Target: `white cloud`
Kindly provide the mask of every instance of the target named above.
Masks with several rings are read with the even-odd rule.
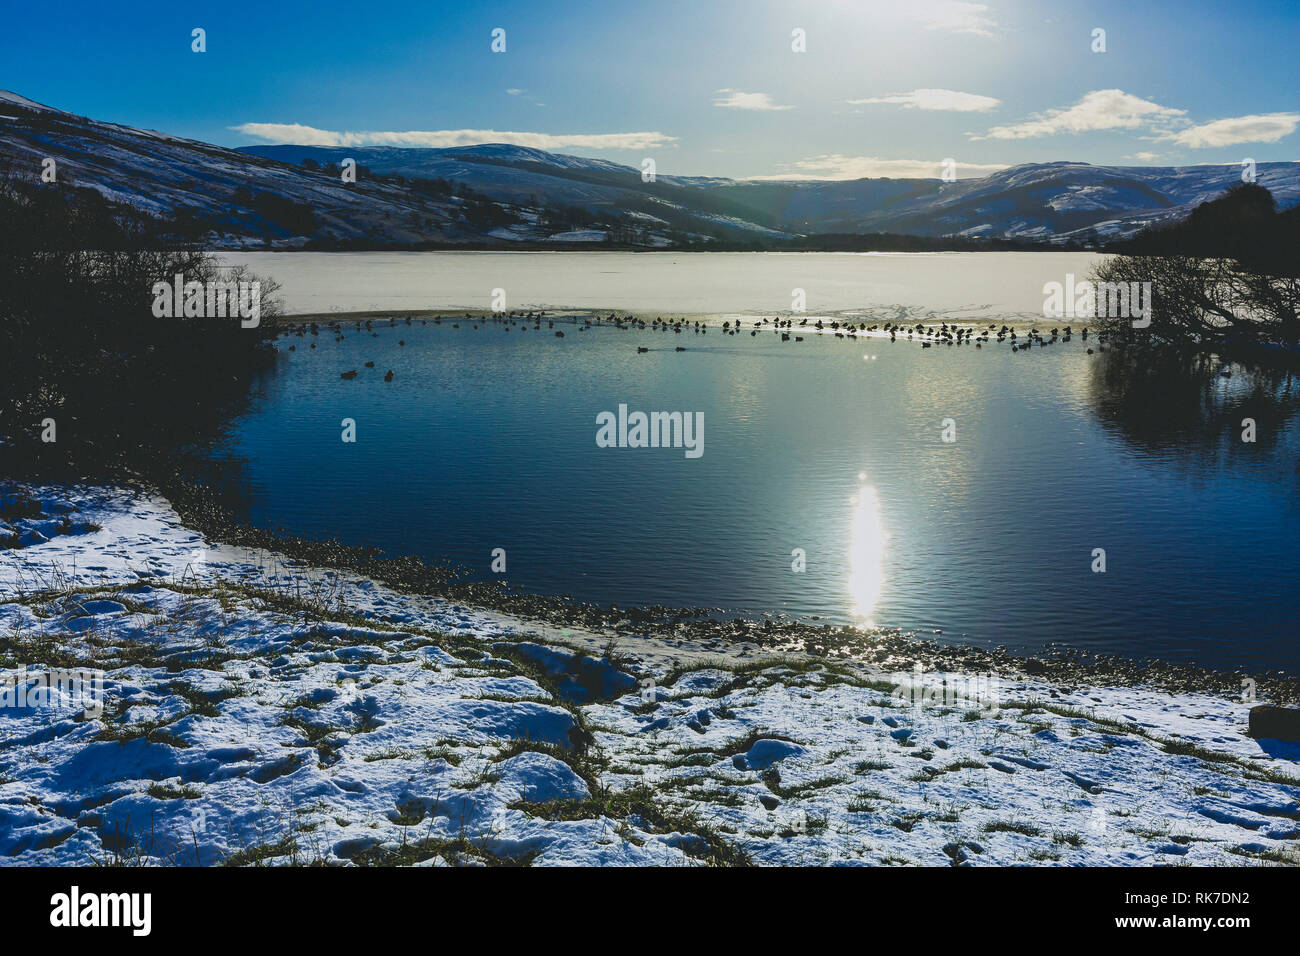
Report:
[[[1221,147],[1242,143],[1274,143],[1295,131],[1300,122],[1300,113],[1275,113],[1222,119],[1191,127],[1162,137],[1183,146],[1193,148]]]
[[[788,164],[785,168],[790,171],[780,174],[746,177],[751,180],[848,180],[864,178],[911,178],[940,179],[943,167],[940,160],[894,159],[836,154],[825,154]],[[957,169],[958,178],[980,178],[993,172],[1007,168],[1006,164],[974,164],[958,163]]]
[[[527,92],[523,89],[517,88],[507,88],[505,91],[508,95],[515,96],[521,95]]]
[[[1161,154],[1148,151],[1142,151],[1124,158],[1133,159],[1148,163],[1153,162],[1161,158]]]
[[[925,88],[917,89],[907,93],[897,93],[884,96],[847,100],[849,104],[855,105],[876,104],[897,104],[904,107],[925,110],[967,112],[984,112],[994,109],[1002,103],[999,99],[982,95],[950,90]]]
[[[1036,115],[1022,123],[991,128],[983,136],[972,136],[973,139],[1025,139],[1058,134],[1117,129],[1131,129],[1162,124],[1184,115],[1186,111],[1162,106],[1116,89],[1090,91],[1071,107],[1051,109]]]
[[[297,124],[248,123],[229,128],[245,135],[278,143],[318,146],[362,145],[361,141],[353,138],[356,134],[339,133]]]
[[[722,89],[715,92],[719,97],[713,101],[713,106],[725,108],[758,111],[765,111],[788,110],[794,107],[775,104],[768,93],[750,93],[729,89]]]
[[[355,132],[323,130],[299,124],[247,123],[230,128],[242,134],[275,143],[320,146],[383,146],[444,148],[494,143],[508,144],[553,151],[568,148],[580,148],[596,150],[642,150],[665,146],[678,139],[659,132],[641,132],[594,134],[553,134],[470,129],[427,131],[383,131]]]
[[[906,15],[923,25],[927,29],[970,34],[991,37],[998,24],[989,15],[988,5],[957,0],[909,0]]]

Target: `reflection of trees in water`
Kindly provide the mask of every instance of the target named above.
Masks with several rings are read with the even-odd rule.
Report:
[[[279,362],[268,362],[251,369],[243,381],[231,384],[231,390],[202,417],[198,428],[185,434],[173,435],[166,455],[153,468],[150,476],[173,497],[173,504],[191,513],[198,512],[208,519],[209,528],[249,522],[251,499],[248,488],[247,459],[231,452],[232,437],[240,421],[253,414],[276,382],[280,367]]]
[[[119,380],[108,382],[101,376],[84,376],[78,388],[86,397],[75,404],[65,401],[51,417],[57,416],[57,442],[45,444],[33,434],[22,435],[23,428],[39,421],[29,407],[7,395],[0,395],[0,421],[11,429],[11,438],[0,450],[0,465],[10,477],[125,479],[134,476],[151,477],[161,469],[172,468],[182,461],[194,461],[218,455],[235,419],[249,410],[252,397],[250,376],[213,375],[196,371],[187,380],[178,376],[160,377],[140,388]]]
[[[34,418],[21,396],[15,397],[0,382],[0,433],[12,436],[0,445],[0,478],[40,480],[142,482],[161,491],[192,525],[212,535],[250,520],[247,460],[232,453],[231,440],[241,420],[254,411],[275,383],[280,366],[272,353],[233,371],[226,363],[204,364],[201,353],[183,368],[170,367],[142,382],[111,367],[81,377],[76,388],[90,399],[65,404],[58,414],[58,441],[46,444],[20,430]]]
[[[1296,419],[1300,413],[1300,376],[1284,368],[1228,364],[1213,355],[1116,349],[1097,357],[1090,370],[1088,396],[1104,426],[1132,447],[1146,453],[1156,453],[1200,470],[1212,466],[1264,463],[1281,478],[1298,478]],[[1256,440],[1253,444],[1242,441],[1243,420],[1255,419]]]

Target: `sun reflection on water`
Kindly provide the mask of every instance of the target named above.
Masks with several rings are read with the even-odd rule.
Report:
[[[852,500],[854,506],[850,531],[850,569],[849,588],[855,616],[863,619],[866,624],[874,624],[873,615],[883,587],[884,550],[887,537],[881,521],[879,500],[875,488],[863,486]]]

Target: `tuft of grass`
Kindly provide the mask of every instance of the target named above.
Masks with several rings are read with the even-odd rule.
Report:
[[[987,769],[987,765],[980,761],[970,758],[962,758],[942,767],[925,767],[909,779],[925,782],[932,780],[946,773],[959,771],[965,769]]]
[[[368,754],[363,758],[363,762],[378,762],[395,759],[411,759],[412,755],[410,752],[402,750],[398,748],[389,747],[378,750]]]
[[[221,860],[220,865],[230,867],[239,867],[260,866],[267,860],[280,857],[297,855],[298,843],[293,837],[287,836],[273,843],[261,843],[235,851]]]
[[[409,843],[405,842],[396,847],[377,846],[366,849],[351,859],[357,866],[374,867],[391,867],[410,866],[438,856],[453,865],[483,865],[491,867],[527,867],[539,855],[537,851],[529,851],[515,857],[496,855],[487,850],[485,845],[474,842],[463,836],[453,838],[427,838]]]
[[[891,769],[893,765],[883,760],[867,760],[856,763],[854,769],[854,773],[863,773],[873,771],[878,771]]]
[[[1007,832],[1012,832],[1031,837],[1037,837],[1042,832],[1036,827],[1029,824],[1005,821],[995,821],[984,825],[981,830],[986,833]]]
[[[533,752],[545,754],[565,763],[587,784],[592,793],[600,787],[599,772],[608,766],[608,760],[588,750],[581,752],[549,743],[537,741],[527,738],[515,738],[498,750],[492,758],[492,762],[500,762],[526,752]]]
[[[1168,754],[1182,756],[1190,756],[1203,761],[1213,763],[1230,763],[1235,762],[1232,755],[1218,751],[1213,751],[1186,741],[1176,740],[1166,740],[1162,742],[1164,751]]]
[[[297,731],[307,740],[309,746],[316,750],[321,766],[329,766],[338,761],[338,747],[328,739],[334,734],[344,732],[344,728],[327,724],[313,724],[293,713],[283,716],[280,723]]]
[[[667,804],[662,793],[644,785],[619,791],[601,790],[589,799],[553,801],[542,803],[521,802],[510,806],[536,817],[552,821],[569,821],[605,818],[633,822],[641,829],[658,833],[678,832],[698,837],[697,842],[683,844],[683,851],[707,864],[722,866],[750,866],[753,861],[748,853],[724,837],[715,829],[700,819],[696,810],[678,811]]]
[[[847,804],[848,811],[858,813],[873,813],[877,808],[878,802],[886,799],[877,791],[866,791],[854,795]]]
[[[430,761],[441,759],[445,761],[452,767],[459,767],[463,758],[450,746],[443,744],[438,744],[423,747],[423,756]]]
[[[161,800],[186,799],[197,799],[203,796],[201,790],[188,786],[174,787],[168,784],[154,783],[148,787],[146,792],[152,797]]]
[[[736,756],[747,752],[757,743],[764,740],[773,740],[791,743],[799,743],[791,737],[768,730],[759,728],[755,729],[716,748],[708,747],[692,748],[676,751],[673,758],[677,763],[672,765],[683,766],[686,759],[697,758],[701,755],[716,760]]]
[[[130,724],[115,723],[106,725],[94,739],[98,741],[114,741],[120,743],[125,743],[138,739],[144,739],[151,743],[168,745],[180,749],[185,749],[191,746],[188,742],[167,731],[165,727],[176,721],[172,720],[165,722],[146,720]]]
[[[818,790],[825,789],[851,782],[849,778],[837,776],[828,776],[819,778],[790,786],[783,785],[779,771],[774,767],[763,772],[760,776],[761,780],[773,794],[785,801],[796,799]]]
[[[890,824],[903,832],[908,833],[912,832],[916,824],[920,822],[924,819],[924,814],[917,812],[908,812],[890,821]]]
[[[238,696],[236,691],[232,689],[225,689],[211,693],[202,691],[185,682],[177,681],[168,684],[168,691],[186,700],[190,707],[189,714],[207,718],[213,718],[220,715],[219,703],[232,697]]]

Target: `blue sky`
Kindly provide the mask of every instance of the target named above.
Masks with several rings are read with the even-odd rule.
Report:
[[[418,145],[505,141],[636,164],[651,155],[662,173],[760,177],[852,178],[861,175],[937,175],[942,159],[954,158],[963,177],[1022,162],[1073,160],[1134,166],[1300,160],[1300,1],[1064,2],[933,0],[658,0],[654,2],[423,2],[199,3],[62,0],[58,5],[12,4],[0,40],[0,87],[75,113],[232,146],[276,142]],[[206,30],[207,53],[191,52],[191,29]],[[490,50],[494,28],[506,30],[506,52]],[[791,50],[794,29],[806,31],[806,53]],[[1105,29],[1106,52],[1093,52],[1095,28]]]

